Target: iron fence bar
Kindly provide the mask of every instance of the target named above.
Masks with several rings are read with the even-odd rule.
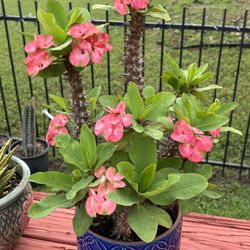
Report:
[[[201,64],[202,58],[203,43],[204,37],[204,30],[206,15],[206,8],[203,9],[202,20],[201,32],[200,41],[199,56],[198,62],[198,66],[202,65]]]
[[[242,165],[243,167],[246,152],[248,140],[249,131],[250,123],[250,112],[248,116],[248,121],[246,129],[244,141],[244,145],[242,153],[241,161],[240,163],[240,167],[239,178],[241,178],[242,174]]]
[[[232,101],[235,101],[236,97],[238,84],[240,72],[241,63],[243,48],[244,47],[240,46],[240,50],[239,53],[237,69],[236,74],[234,87]],[[226,145],[226,147],[224,153],[223,163],[225,163],[227,158],[228,149],[230,137],[230,132],[227,132]],[[248,12],[246,9],[244,16],[243,28],[245,28],[246,27],[247,21]],[[233,114],[234,112],[232,111],[230,115],[229,122],[229,127],[231,127],[232,123]],[[244,44],[245,33],[243,30],[241,38],[241,45]],[[223,174],[224,176],[225,166],[223,166],[222,172],[222,176]]]
[[[186,7],[183,8],[182,18],[182,22],[181,35],[180,51],[179,66],[180,67],[182,67],[182,61],[183,53],[184,37],[184,32],[186,13]]]
[[[95,86],[95,82],[94,71],[94,65],[92,64],[90,65],[91,71],[91,78],[92,88],[96,87]],[[90,14],[91,12],[90,4],[88,1],[87,5],[87,9],[89,12]]]
[[[216,26],[217,25],[204,25],[204,28],[203,26],[204,31],[216,31],[233,32],[237,32],[235,33],[241,32],[250,33],[250,27],[244,27],[246,28],[235,26],[231,26],[229,25],[224,27],[220,25]],[[175,29],[180,30],[184,29],[182,24],[166,23],[164,25],[160,22],[146,22],[144,26],[148,29],[160,28],[169,29]],[[21,17],[13,15],[3,16],[5,15],[0,14],[0,21],[13,21],[20,22],[18,21],[32,22],[36,22],[36,17],[29,17],[31,16],[22,17],[22,21],[21,19],[20,21]],[[184,27],[185,30],[200,30],[202,29],[202,25],[196,24],[191,24],[193,23],[189,24],[185,24]],[[109,22],[110,26],[122,26],[127,25],[129,24],[122,22],[124,21],[115,21],[115,20]],[[93,19],[92,22],[97,25],[105,24],[107,22],[104,20]]]
[[[222,167],[225,165],[228,167],[240,170],[241,167],[242,169],[243,170],[250,170],[250,166],[246,165],[241,166],[241,164],[227,162],[226,161],[224,165],[224,163],[219,161],[210,160],[207,162],[206,160],[200,163],[205,164],[209,164],[213,166],[217,166]]]
[[[163,78],[162,80],[163,69],[164,55],[165,39],[165,29],[162,29],[161,36],[161,50],[160,65],[160,71],[159,86],[159,91],[162,91],[162,86]],[[165,23],[165,20],[162,20],[163,24]]]
[[[11,47],[10,40],[8,27],[7,20],[4,20],[4,24],[6,37],[7,41],[8,51],[11,67],[12,74],[14,85],[16,96],[17,104],[20,120],[22,120],[21,110],[21,106],[20,102],[18,86],[17,85],[17,81],[16,77],[15,70],[14,62]],[[1,0],[2,10],[4,16],[6,16],[4,0]]]
[[[108,87],[108,94],[111,95],[111,82],[110,67],[110,53],[108,50],[107,55],[107,71]],[[106,23],[109,23],[109,12],[107,11],[105,11],[106,21]],[[106,33],[109,35],[110,34],[109,29],[109,25],[107,25],[106,28]]]
[[[7,127],[9,135],[12,136],[11,129],[9,121],[8,111],[7,108],[6,101],[3,88],[2,84],[2,80],[0,76],[0,89],[2,100],[4,110],[6,123],[7,123]]]
[[[24,22],[22,20],[22,9],[20,0],[18,0],[18,9],[19,15],[21,19],[20,23],[22,34],[23,32],[22,37],[23,46],[25,46],[26,43],[26,39],[24,35],[25,30],[24,27]],[[33,95],[33,91],[31,77],[27,75],[29,84],[30,94],[31,98]],[[24,50],[25,57],[27,57],[27,54]]]
[[[62,76],[59,76],[60,92],[62,98],[63,96],[64,98],[64,92],[63,81]]]
[[[216,77],[215,84],[218,85],[219,81],[219,77],[221,64],[222,52],[223,47],[224,37],[225,32],[223,30],[221,33],[220,44],[218,58],[217,66]],[[227,14],[227,9],[224,9],[223,18],[223,22],[222,27],[225,27]],[[215,101],[217,94],[217,88],[216,90],[215,88],[214,93],[213,101]]]

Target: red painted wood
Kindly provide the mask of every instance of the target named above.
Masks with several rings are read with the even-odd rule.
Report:
[[[194,213],[184,217],[182,236],[182,241],[181,250],[231,250],[246,249],[250,250],[250,221],[227,218]],[[74,213],[74,209],[58,209],[58,210],[46,218],[38,219],[31,219],[31,220],[22,238],[18,243],[15,250],[58,249],[75,249],[76,242],[72,227],[72,218]],[[34,193],[34,199],[39,200],[46,195],[42,193]],[[37,242],[38,245],[32,245]]]

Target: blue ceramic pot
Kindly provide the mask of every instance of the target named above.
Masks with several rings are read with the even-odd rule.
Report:
[[[82,236],[77,238],[78,242],[78,250],[179,250],[180,248],[181,233],[182,221],[182,216],[179,210],[178,216],[175,222],[172,227],[168,231],[161,235],[157,237],[154,241],[150,243],[140,242],[123,242],[112,240],[102,236],[98,235],[90,230]]]

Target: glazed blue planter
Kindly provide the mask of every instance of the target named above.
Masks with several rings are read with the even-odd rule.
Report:
[[[153,242],[148,243],[142,242],[123,242],[112,240],[102,236],[98,235],[90,230],[82,236],[77,238],[78,244],[78,250],[178,250],[180,249],[182,218],[180,211],[175,222],[171,228],[163,234],[155,238]]]

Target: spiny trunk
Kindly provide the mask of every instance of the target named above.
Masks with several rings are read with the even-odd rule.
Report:
[[[87,100],[86,99],[82,82],[82,78],[79,72],[72,66],[68,60],[69,59],[65,59],[66,71],[65,75],[71,87],[71,105],[72,109],[71,118],[74,122],[73,127],[73,135],[75,138],[79,138],[80,132],[80,130],[83,124],[88,124],[88,120],[89,116],[87,109],[88,106],[85,100]]]
[[[144,31],[144,18],[143,14],[141,14],[135,11],[131,10],[131,19],[128,26],[129,28],[129,32],[127,36],[125,44],[126,48],[125,59],[125,83],[127,87],[130,81],[132,81],[136,83],[140,89],[141,91],[144,87],[143,68],[142,45],[142,38]]]

